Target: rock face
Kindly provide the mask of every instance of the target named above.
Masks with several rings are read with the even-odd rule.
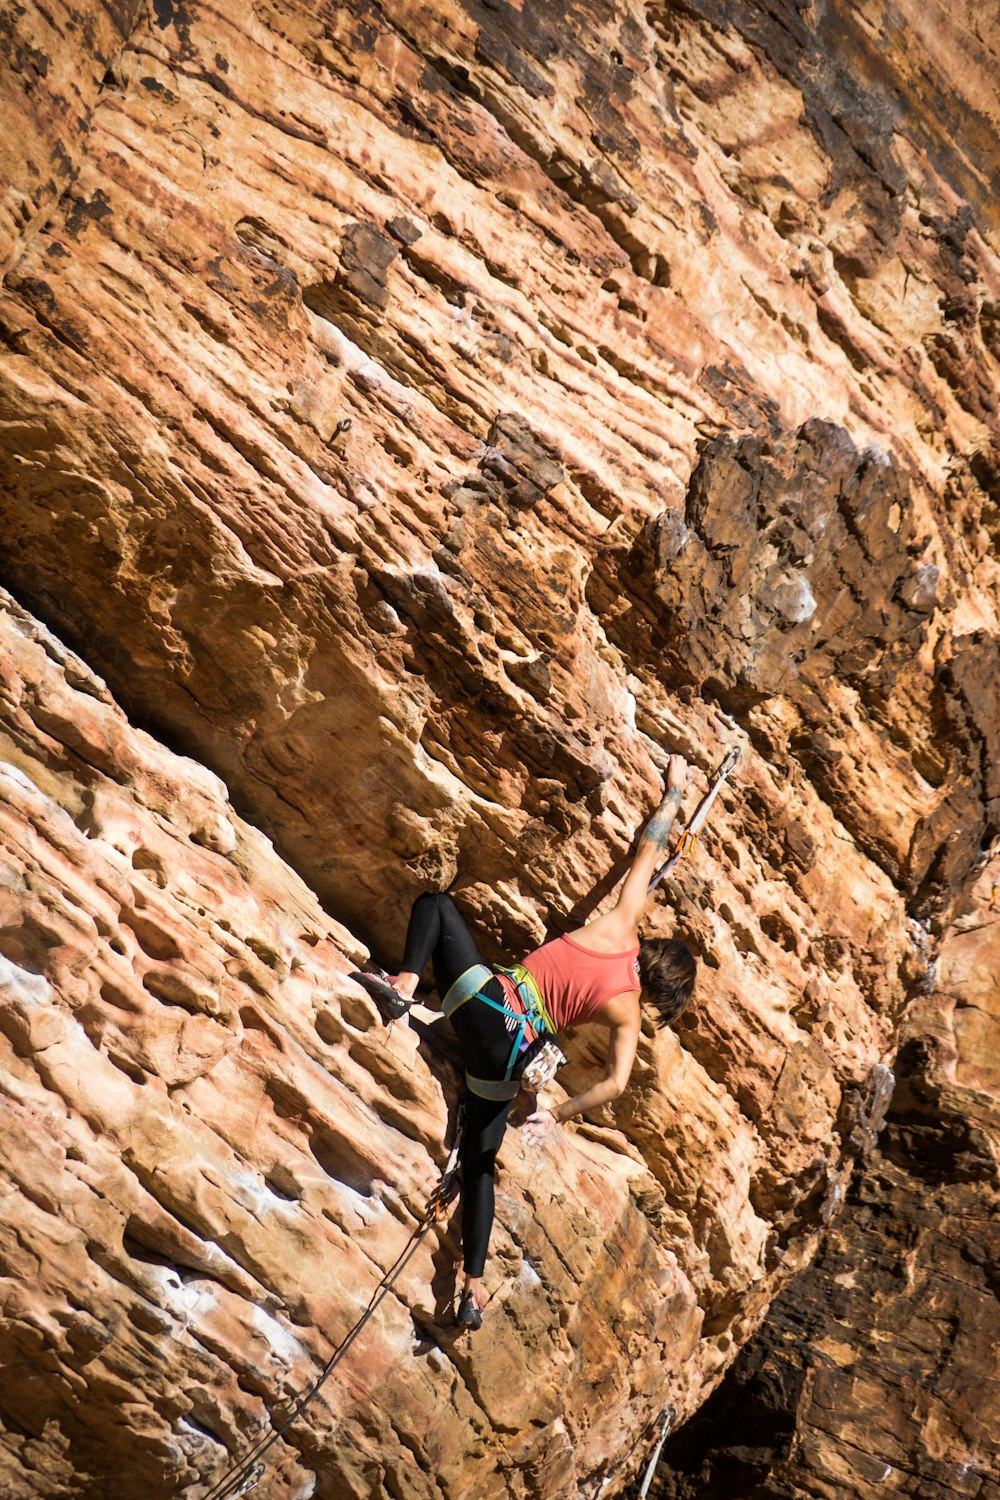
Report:
[[[237,1452],[283,1419],[409,1242],[443,1161],[458,1080],[453,1051],[431,1014],[388,1035],[345,972],[363,952],[231,806],[217,777],[130,728],[100,680],[10,599],[3,600],[3,984],[4,1169],[9,1186],[1,1238],[4,1274],[3,1487],[11,1496],[101,1494],[120,1482],[158,1494],[191,1493],[225,1466],[224,1446]],[[844,1002],[854,1033],[829,1052],[789,1031],[785,1048],[758,1032],[755,1063],[734,1048],[720,984],[720,1013],[686,1053],[671,1035],[643,1039],[634,1084],[611,1120],[566,1133],[541,1161],[512,1134],[506,1149],[495,1254],[489,1270],[490,1336],[467,1348],[447,1326],[458,1244],[450,1226],[432,1231],[344,1374],[271,1460],[273,1492],[300,1494],[309,1474],[329,1496],[404,1493],[569,1495],[600,1478],[640,1438],[657,1392],[693,1407],[775,1285],[775,1268],[801,1261],[829,1216],[877,1101],[865,1080],[880,1021],[860,998]],[[759,1069],[774,1067],[768,1119],[756,1127],[744,1111],[764,1109]],[[578,1048],[566,1084],[582,1077],[587,1054]]]
[[[4,521],[5,1043],[4,1339],[19,1355],[1,1391],[6,1485],[12,1495],[198,1494],[309,1385],[407,1241],[444,1160],[457,1085],[453,1051],[431,1013],[386,1037],[346,973],[367,945],[393,960],[416,892],[450,884],[492,958],[581,921],[611,891],[672,747],[706,772],[737,744],[741,772],[649,931],[684,930],[704,960],[698,1000],[675,1036],[644,1037],[630,1092],[537,1159],[513,1131],[505,1144],[487,1340],[456,1342],[445,1329],[455,1233],[435,1228],[337,1380],[269,1453],[273,1495],[560,1498],[624,1490],[661,1406],[694,1412],[837,1215],[855,1161],[871,1144],[909,992],[928,983],[925,920],[941,923],[1000,826],[997,372],[1000,298],[994,196],[996,37],[969,8],[666,5],[410,4],[81,4],[21,10],[11,32],[0,304],[0,511]],[[964,1067],[983,1068],[991,1034],[963,1019]],[[562,1079],[572,1091],[599,1058],[581,1034]]]
[[[43,229],[74,181],[96,106],[109,79],[108,72],[141,11],[139,0],[90,0],[78,6],[58,2],[44,7],[6,7],[0,22],[5,67],[0,74],[0,109],[4,123],[4,137],[0,145],[0,273],[4,274],[19,261],[37,231]],[[0,332],[5,347],[15,349],[26,331],[6,326]]]
[[[996,1214],[1000,1173],[1000,916],[986,916],[991,877],[976,884],[940,949],[936,991],[914,1002],[902,1031],[896,1090],[885,1131],[812,1266],[778,1298],[761,1330],[693,1422],[669,1446],[653,1493],[667,1500],[789,1500],[793,1497],[909,1496],[932,1500],[964,1495],[993,1500],[1000,1494],[1000,1384],[996,1362],[997,1296],[1000,1289],[1000,1226]]]

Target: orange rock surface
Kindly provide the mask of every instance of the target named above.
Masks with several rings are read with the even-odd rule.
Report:
[[[850,1189],[844,1212],[833,1225],[813,1265],[778,1297],[765,1323],[694,1421],[667,1446],[653,1494],[659,1500],[783,1500],[793,1494],[835,1500],[843,1496],[996,1499],[1000,1494],[1000,1447],[995,1424],[1000,1405],[996,1342],[1000,1230],[996,1212],[1000,1181],[1000,914],[988,906],[991,886],[998,873],[995,861],[957,900],[955,917],[941,937],[933,989],[913,1001],[901,1030],[896,1086],[884,1133]]]
[[[198,1497],[251,1441],[286,1418],[408,1240],[445,1159],[457,1084],[453,1050],[430,1010],[387,1036],[347,973],[367,948],[392,963],[416,892],[450,884],[491,957],[512,956],[586,916],[610,891],[674,748],[706,775],[735,744],[741,769],[648,930],[687,933],[703,960],[697,1001],[676,1034],[644,1038],[630,1091],[538,1157],[513,1130],[505,1142],[487,1330],[462,1342],[446,1326],[456,1232],[435,1228],[333,1382],[268,1454],[270,1495],[608,1498],[631,1481],[662,1406],[693,1413],[824,1234],[879,1120],[880,1080],[953,901],[1000,827],[997,387],[1000,290],[994,195],[996,35],[970,7],[723,5],[345,4],[78,1],[11,20],[0,226],[0,511],[4,524],[3,707],[5,1204],[1,1240],[3,1483],[18,1498],[122,1492]],[[581,1033],[560,1083],[571,1091],[599,1058]],[[969,1026],[963,1067],[987,1071],[991,1033]]]

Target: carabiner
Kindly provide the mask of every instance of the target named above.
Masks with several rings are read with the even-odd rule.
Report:
[[[262,1462],[255,1465],[244,1476],[237,1489],[230,1491],[235,1500],[239,1497],[248,1494],[256,1488],[265,1473],[265,1466]]]

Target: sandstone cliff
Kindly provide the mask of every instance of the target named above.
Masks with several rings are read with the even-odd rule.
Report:
[[[885,1131],[854,1185],[814,1264],[778,1297],[760,1333],[744,1348],[725,1380],[687,1429],[668,1445],[654,1494],[666,1500],[770,1500],[774,1497],[909,1496],[930,1500],[963,1495],[993,1500],[1000,1494],[1000,1445],[995,1424],[1000,1401],[996,1360],[1000,1241],[997,1207],[1000,1184],[1000,916],[989,911],[992,872],[972,884],[940,946],[934,989],[914,1002],[902,1028],[895,1092]]]
[[[593,910],[658,789],[666,744],[705,771],[738,744],[742,770],[650,930],[687,932],[704,959],[698,1002],[675,1036],[644,1038],[632,1089],[538,1161],[512,1132],[506,1145],[487,1337],[457,1342],[446,1330],[454,1230],[435,1230],[341,1372],[269,1456],[273,1495],[553,1497],[623,1491],[663,1405],[694,1412],[838,1214],[855,1159],[871,1145],[906,1002],[999,826],[997,382],[1000,294],[994,199],[996,38],[967,7],[515,4],[99,3],[19,11],[9,23],[0,327],[5,892],[3,1336],[17,1356],[2,1379],[3,1482],[12,1495],[199,1494],[305,1389],[407,1240],[444,1159],[457,1078],[446,1038],[430,1013],[387,1036],[346,973],[368,945],[396,957],[410,899],[427,884],[451,884],[493,955],[517,950]],[[564,1079],[571,1089],[594,1056],[581,1036]]]

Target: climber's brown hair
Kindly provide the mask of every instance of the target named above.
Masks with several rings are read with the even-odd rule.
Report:
[[[696,977],[696,958],[684,942],[674,939],[650,939],[640,943],[639,968],[643,1000],[647,1002],[653,1014],[654,1025],[659,1029],[675,1020],[683,1011],[691,999]]]

